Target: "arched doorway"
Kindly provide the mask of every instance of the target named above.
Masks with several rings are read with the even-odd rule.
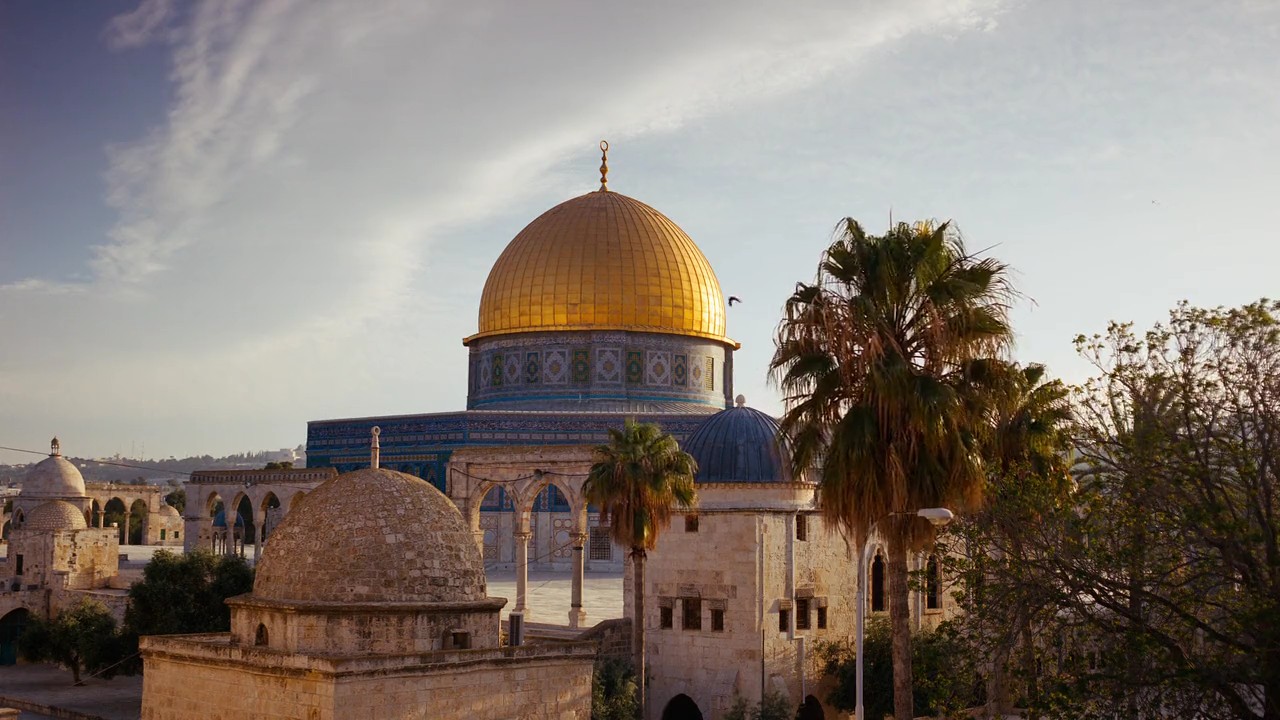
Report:
[[[668,702],[662,713],[662,720],[703,720],[703,715],[695,702],[688,696],[684,694],[678,694]]]
[[[814,695],[808,695],[800,707],[796,715],[796,720],[825,720],[825,715],[820,702]]]
[[[137,499],[130,504],[127,545],[146,545],[148,540],[149,508],[145,500]]]
[[[18,640],[26,624],[29,614],[25,608],[18,608],[6,614],[0,621],[0,666],[14,665],[18,657]]]
[[[118,540],[121,545],[128,545],[128,539],[124,534],[129,512],[126,503],[121,499],[117,497],[112,497],[104,506],[104,523],[105,527],[110,527],[114,524],[118,532]]]
[[[261,504],[263,521],[260,531],[260,540],[264,543],[271,532],[283,517],[283,512],[281,508],[281,503],[277,496],[272,492],[268,492]]]

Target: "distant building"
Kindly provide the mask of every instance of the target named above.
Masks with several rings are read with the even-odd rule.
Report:
[[[54,438],[48,458],[33,466],[24,479],[21,493],[15,499],[6,557],[0,567],[0,665],[13,664],[17,657],[17,640],[28,618],[33,615],[47,618],[87,597],[102,603],[119,619],[123,618],[127,596],[118,579],[119,539],[117,528],[90,528],[86,520],[93,501],[87,495],[83,477],[76,467],[61,456],[59,441]]]

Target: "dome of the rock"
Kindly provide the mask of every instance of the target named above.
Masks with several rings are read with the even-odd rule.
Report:
[[[511,241],[491,269],[480,302],[478,333],[465,341],[500,334],[564,330],[624,330],[689,335],[727,343],[724,298],[714,271],[701,251],[681,228],[653,207],[621,194],[603,190],[582,195],[557,205],[536,218]]]

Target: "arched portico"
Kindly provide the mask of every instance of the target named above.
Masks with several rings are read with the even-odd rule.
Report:
[[[463,511],[478,545],[489,558],[502,558],[500,530],[509,523],[513,547],[512,554],[516,577],[516,600],[513,611],[528,611],[528,571],[531,564],[553,565],[558,560],[572,567],[572,596],[569,618],[569,625],[576,628],[586,622],[582,606],[582,587],[585,568],[585,543],[588,532],[588,515],[582,487],[593,460],[591,447],[536,447],[468,448],[454,453],[450,460],[447,488],[454,501]],[[509,521],[501,516],[510,512]]]

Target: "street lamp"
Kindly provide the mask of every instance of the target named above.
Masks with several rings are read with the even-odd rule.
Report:
[[[855,649],[856,653],[856,700],[855,719],[865,720],[863,707],[864,685],[864,655],[863,651],[865,614],[867,601],[867,580],[866,575],[869,559],[867,555],[870,537],[874,534],[876,527],[880,521],[893,515],[910,514],[909,513],[891,513],[873,522],[862,539],[859,554],[858,582],[857,593]],[[954,518],[953,512],[946,508],[937,507],[920,509],[913,514],[927,520],[936,527],[943,527]]]

